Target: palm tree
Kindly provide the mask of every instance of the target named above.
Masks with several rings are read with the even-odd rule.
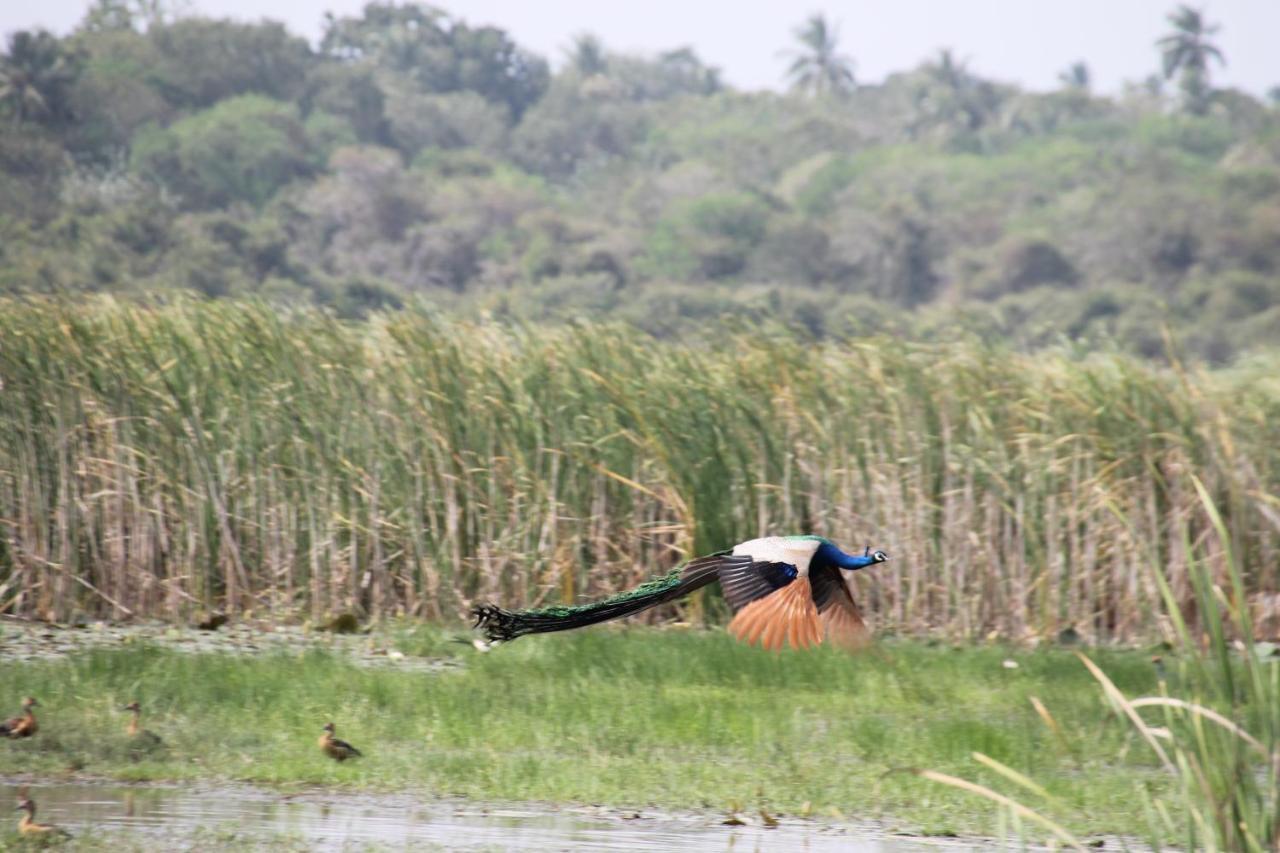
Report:
[[[17,122],[31,121],[54,122],[70,117],[70,89],[79,73],[79,57],[63,49],[58,39],[47,31],[20,31],[10,36],[8,50],[0,59],[0,104],[6,105]]]
[[[1157,45],[1161,50],[1164,78],[1169,79],[1181,72],[1180,84],[1187,110],[1193,114],[1201,115],[1207,112],[1212,96],[1212,90],[1209,83],[1209,60],[1214,59],[1225,65],[1225,59],[1220,49],[1209,40],[1219,30],[1219,26],[1208,24],[1201,11],[1183,4],[1167,17],[1174,31],[1157,41]]]
[[[154,26],[162,26],[194,13],[194,4],[189,0],[93,0],[78,28],[87,32],[116,31],[134,29],[142,31]]]
[[[927,74],[932,80],[947,89],[954,91],[961,91],[969,86],[973,79],[968,69],[968,61],[957,57],[950,48],[941,48],[938,52],[937,60],[926,66]]]
[[[80,30],[86,32],[111,32],[133,30],[136,24],[135,13],[128,0],[97,0],[90,7],[79,25]]]
[[[1087,65],[1081,61],[1077,61],[1059,74],[1059,80],[1066,89],[1082,92],[1088,92],[1091,87],[1091,74]]]
[[[566,51],[570,66],[578,72],[584,78],[604,73],[608,68],[607,54],[602,41],[595,35],[588,33],[581,33],[574,37],[572,45]]]
[[[692,89],[703,94],[712,94],[720,90],[721,84],[718,69],[705,65],[689,45],[661,53],[658,58],[659,64],[665,69],[690,81]]]
[[[914,96],[917,116],[909,131],[915,136],[929,129],[939,129],[948,134],[973,132],[981,128],[995,113],[999,106],[999,95],[995,87],[971,73],[966,60],[957,57],[951,49],[939,49],[936,60],[925,64],[919,77]]]
[[[824,15],[818,13],[809,17],[805,24],[794,31],[796,37],[803,46],[801,50],[788,52],[793,59],[786,73],[794,90],[817,95],[830,95],[841,96],[849,93],[855,86],[852,59],[838,52],[838,28],[828,23]]]

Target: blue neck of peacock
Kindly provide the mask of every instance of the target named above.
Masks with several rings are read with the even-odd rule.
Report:
[[[814,562],[830,564],[845,570],[858,570],[874,564],[876,560],[871,556],[855,555],[847,554],[829,542],[824,542],[814,555]]]

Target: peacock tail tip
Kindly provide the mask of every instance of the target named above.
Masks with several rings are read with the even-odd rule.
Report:
[[[519,629],[519,615],[492,604],[482,604],[473,608],[472,615],[475,621],[472,627],[483,631],[484,639],[477,638],[472,644],[484,644],[486,652],[494,644],[511,640],[523,633]]]

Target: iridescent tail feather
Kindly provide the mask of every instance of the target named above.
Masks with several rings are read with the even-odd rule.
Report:
[[[557,606],[519,611],[509,611],[492,604],[479,605],[472,610],[476,628],[480,628],[490,643],[508,642],[524,635],[567,630],[631,615],[657,605],[679,599],[717,579],[717,571],[727,551],[694,560],[662,577],[651,580],[635,588],[594,603],[574,606]]]

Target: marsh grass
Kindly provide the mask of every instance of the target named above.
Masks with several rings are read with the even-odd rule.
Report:
[[[1126,715],[1177,783],[1162,796],[1148,794],[1149,836],[1153,846],[1172,841],[1196,850],[1265,852],[1280,848],[1280,664],[1272,644],[1257,642],[1244,573],[1236,559],[1240,544],[1202,483],[1196,478],[1192,483],[1212,524],[1213,538],[1200,544],[1183,534],[1199,611],[1198,630],[1175,608],[1176,598],[1154,565],[1180,647],[1197,653],[1182,656],[1173,671],[1172,684],[1162,680],[1159,695],[1132,699],[1109,685],[1105,674],[1089,663],[1119,712]],[[1220,552],[1227,568],[1224,576],[1213,573],[1206,555]]]
[[[357,667],[341,656],[321,651],[249,658],[148,649],[91,652],[60,662],[0,663],[0,683],[41,697],[42,732],[29,742],[0,743],[0,773],[54,778],[69,769],[123,779],[238,780],[272,784],[422,790],[428,795],[719,810],[764,806],[772,812],[885,820],[924,833],[991,831],[991,819],[963,793],[940,789],[902,770],[920,766],[960,771],[976,749],[1040,781],[1068,816],[1087,815],[1084,831],[1137,831],[1143,815],[1124,796],[1136,781],[1160,785],[1159,767],[1143,754],[1114,760],[1133,736],[1111,717],[1079,662],[1066,651],[1015,652],[1001,647],[964,648],[899,641],[857,658],[830,651],[772,654],[741,646],[722,633],[641,629],[531,638],[481,655],[468,652],[467,665],[429,674]],[[118,707],[136,696],[150,712],[143,722],[165,740],[166,748],[142,755],[132,753]],[[1113,652],[1099,657],[1126,691],[1150,691],[1156,683],[1149,661],[1137,653]],[[331,718],[367,758],[337,765],[315,748],[320,726]],[[1050,735],[1029,699],[1034,696],[1052,710],[1062,737]]]
[[[1275,644],[1257,641],[1245,577],[1236,561],[1237,541],[1200,479],[1192,477],[1190,482],[1212,526],[1212,536],[1193,542],[1184,525],[1182,545],[1195,597],[1198,630],[1183,616],[1182,603],[1170,586],[1162,565],[1153,560],[1147,568],[1162,593],[1171,626],[1170,634],[1180,654],[1167,665],[1157,657],[1158,693],[1137,697],[1116,683],[1106,665],[1081,652],[1079,658],[1117,718],[1135,734],[1134,743],[1161,767],[1164,785],[1136,785],[1129,798],[1141,806],[1147,822],[1144,834],[1153,850],[1175,845],[1191,850],[1267,852],[1280,848],[1280,661]],[[1022,790],[1021,801],[969,779],[928,770],[921,777],[991,800],[1021,833],[1023,819],[1047,829],[1070,845],[1082,850],[1077,839],[1028,805],[1027,790],[1039,804],[1051,796],[1032,779],[1013,772],[1002,774]],[[1213,572],[1213,554],[1227,566],[1223,576]],[[995,762],[977,751],[972,758],[988,768]],[[1096,757],[1106,746],[1093,743]]]
[[[1195,591],[1178,531],[1198,543],[1213,530],[1185,475],[1197,472],[1231,531],[1250,600],[1276,592],[1279,561],[1280,395],[1274,384],[1151,366],[1122,356],[1021,355],[974,345],[929,346],[885,339],[819,345],[766,329],[712,329],[696,343],[662,343],[608,324],[539,330],[445,321],[417,309],[349,325],[314,311],[281,313],[254,302],[180,303],[155,308],[100,299],[83,308],[50,301],[5,301],[0,320],[0,610],[62,621],[78,614],[179,619],[212,607],[271,620],[321,620],[346,610],[378,620],[401,614],[452,623],[478,599],[533,606],[608,594],[665,571],[685,557],[768,533],[817,532],[853,547],[870,541],[893,554],[892,568],[861,579],[861,596],[882,631],[962,637],[1048,638],[1069,627],[1088,640],[1151,638],[1168,631],[1162,592],[1143,565],[1158,559],[1178,607],[1194,620]],[[643,617],[718,619],[725,611],[717,595],[708,595]],[[1221,553],[1202,557],[1217,578],[1227,571]]]

